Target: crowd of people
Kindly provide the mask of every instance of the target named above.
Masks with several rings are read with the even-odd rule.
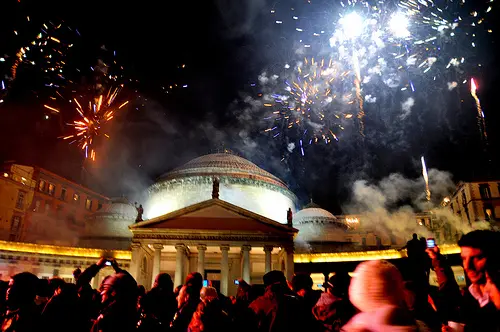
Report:
[[[500,331],[500,233],[480,230],[465,234],[459,242],[464,271],[470,286],[460,289],[445,256],[441,255],[438,246],[426,249],[426,258],[436,273],[438,287],[429,286],[427,273],[412,269],[415,277],[405,280],[399,270],[388,261],[378,260],[362,262],[355,269],[352,279],[347,272],[337,272],[324,283],[324,291],[313,290],[313,281],[309,275],[297,274],[288,282],[281,270],[265,273],[262,285],[251,285],[240,279],[236,297],[225,297],[212,287],[203,287],[203,276],[198,273],[189,273],[184,284],[175,288],[169,273],[160,273],[156,278],[152,289],[146,292],[127,271],[121,269],[115,261],[103,258],[83,271],[74,270],[75,283],[68,283],[57,277],[49,280],[41,279],[26,271],[12,276],[8,284],[4,282],[0,288],[4,295],[0,303],[1,319],[1,331],[21,332],[36,331],[118,332],[139,331],[197,332],[254,331],[261,332],[330,331]],[[115,272],[104,279],[98,291],[89,284],[109,260]],[[427,282],[422,282],[422,274],[427,274]],[[427,269],[427,265],[422,264],[421,269]]]

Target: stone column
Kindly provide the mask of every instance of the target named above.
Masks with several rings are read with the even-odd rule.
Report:
[[[249,285],[251,281],[250,274],[250,254],[251,246],[249,245],[244,245],[241,247],[242,255],[241,257],[242,261],[242,265],[241,276],[243,280],[245,280]]]
[[[265,258],[265,273],[267,273],[271,271],[272,269],[272,257],[271,253],[273,249],[273,246],[267,245],[264,246]]]
[[[160,273],[161,269],[161,249],[162,251],[164,245],[156,243],[158,244],[153,244],[154,254],[152,269],[152,282],[151,284],[153,287],[156,276]]]
[[[174,287],[176,287],[183,284],[184,267],[185,245],[183,244],[177,244],[175,245],[176,253],[176,265],[174,283]]]
[[[221,273],[220,290],[221,294],[228,296],[228,288],[229,268],[229,264],[228,253],[230,246],[228,245],[222,245],[220,246],[221,254]]]
[[[140,267],[141,263],[140,258],[140,250],[141,244],[137,242],[132,242],[131,245],[131,252],[132,250],[130,268],[130,273],[134,278],[137,282],[138,284],[142,282],[139,281],[140,273]]]
[[[287,279],[287,280],[291,281],[294,274],[294,264],[293,257],[294,249],[292,244],[291,246],[285,247],[285,268],[286,270],[285,275]]]
[[[197,247],[198,252],[197,271],[198,272],[202,275],[203,278],[205,278],[205,267],[204,269],[205,263],[205,253],[207,248],[206,245],[202,244],[199,244]]]

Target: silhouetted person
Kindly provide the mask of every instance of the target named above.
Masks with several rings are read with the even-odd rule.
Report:
[[[110,332],[114,331],[125,332],[131,332],[136,330],[136,326],[138,319],[136,307],[137,307],[137,284],[133,277],[125,271],[121,271],[105,278],[101,285],[101,296],[102,310],[92,326],[91,332]]]
[[[152,289],[144,295],[140,301],[141,311],[141,317],[140,324],[138,324],[140,330],[145,331],[163,330],[165,326],[168,326],[172,320],[177,309],[177,302],[173,290],[173,283],[169,274],[165,273],[161,273],[156,276],[154,284]]]
[[[170,325],[171,331],[176,332],[184,332],[186,331],[194,313],[197,309],[197,307],[200,301],[200,289],[196,289],[194,285],[190,283],[185,285],[181,288],[177,297],[178,305],[178,309]]]
[[[34,274],[27,272],[22,272],[11,277],[6,294],[6,300],[7,310],[2,318],[1,331],[4,332],[30,332],[40,330],[39,319],[39,315],[34,301],[36,296],[36,288],[39,280]]]
[[[68,331],[79,331],[83,332],[88,331],[88,329],[84,322],[85,317],[82,315],[82,311],[79,305],[78,290],[76,284],[65,283],[55,290],[55,293],[47,303],[42,313],[41,317],[43,326],[45,327],[47,331],[61,332]]]
[[[304,312],[304,308],[299,297],[290,290],[283,272],[274,270],[267,273],[263,277],[266,288],[265,294],[259,297],[248,306],[254,313],[252,320],[248,323],[253,325],[255,331],[264,332],[272,332],[285,331],[289,332],[298,331],[311,331],[308,318],[308,313]]]

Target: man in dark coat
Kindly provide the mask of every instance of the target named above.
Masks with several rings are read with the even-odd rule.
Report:
[[[477,230],[464,235],[458,243],[461,249],[461,255],[465,272],[470,285],[462,294],[455,280],[453,272],[443,256],[439,252],[439,248],[437,247],[427,250],[438,279],[439,289],[439,297],[437,302],[438,310],[445,320],[461,322],[465,323],[465,327],[466,331],[488,331],[491,326],[495,326],[495,323],[498,319],[495,308],[490,302],[487,294],[483,292],[486,281],[485,268],[488,260],[497,260],[499,255],[498,250],[498,245],[500,242],[500,233],[484,230]]]
[[[145,331],[164,330],[166,325],[168,327],[177,309],[177,302],[173,290],[173,283],[169,274],[165,273],[161,273],[156,276],[153,288],[141,298],[140,303],[142,313],[139,328],[140,330]]]

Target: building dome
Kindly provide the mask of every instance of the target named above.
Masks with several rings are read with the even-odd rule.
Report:
[[[299,247],[303,244],[307,244],[311,242],[348,242],[345,237],[347,228],[347,226],[344,222],[337,219],[333,214],[313,203],[306,206],[301,210],[296,213],[293,217],[293,226],[299,230],[298,235],[295,240]]]
[[[154,218],[199,202],[207,200],[212,198],[213,177],[217,177],[219,181],[219,199],[223,200],[271,219],[286,224],[286,212],[290,207],[294,212],[297,198],[288,188],[286,184],[278,178],[249,161],[241,157],[226,153],[216,153],[198,157],[175,169],[162,175],[148,190],[148,199],[145,205],[145,215],[149,218]]]
[[[105,205],[100,209],[87,217],[85,226],[86,230],[85,235],[80,237],[80,246],[89,247],[107,249],[128,249],[132,238],[132,234],[128,226],[134,223],[137,216],[137,209],[125,198],[116,198],[111,200],[110,204]]]

